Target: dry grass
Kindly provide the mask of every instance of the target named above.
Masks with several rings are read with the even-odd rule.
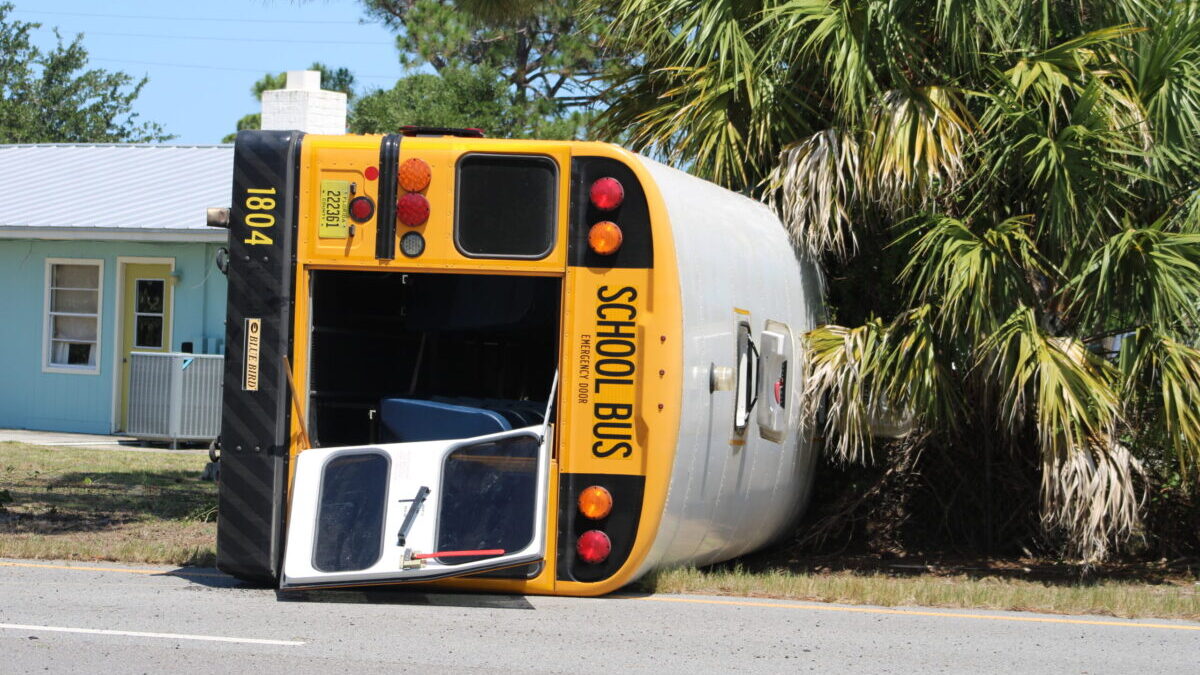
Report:
[[[215,559],[216,486],[198,478],[208,458],[202,455],[34,446],[17,443],[0,443],[0,557],[120,561],[165,564],[211,564]]]
[[[1200,589],[1194,581],[1152,584],[1125,581],[1063,582],[1050,583],[998,577],[971,578],[965,575],[937,576],[896,576],[880,573],[842,572],[811,573],[776,570],[753,572],[734,566],[702,570],[687,568],[663,571],[642,582],[645,589],[661,593],[686,593],[781,598],[798,600],[886,606],[912,606],[1030,611],[1069,614],[1098,614],[1129,618],[1171,618],[1200,620]]]
[[[15,443],[0,443],[0,557],[75,560],[103,560],[165,564],[213,564],[214,558],[216,487],[197,479],[207,459],[204,455],[41,447]],[[1154,584],[1134,581],[1042,582],[985,575],[979,579],[960,574],[902,576],[860,571],[819,572],[778,570],[750,571],[735,565],[704,569],[677,569],[657,573],[639,584],[645,589],[663,593],[698,593],[876,605],[968,608],[1200,620],[1200,589],[1192,578]]]

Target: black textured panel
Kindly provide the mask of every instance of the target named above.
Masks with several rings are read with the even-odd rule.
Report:
[[[268,583],[277,581],[282,550],[284,494],[287,474],[289,423],[289,397],[282,360],[291,353],[298,155],[303,133],[288,131],[239,131],[235,148],[233,198],[230,222],[225,372],[221,436],[221,476],[219,492],[217,567],[242,579]],[[257,384],[247,389],[247,319],[259,320]]]
[[[398,134],[390,134],[383,137],[380,148],[379,171],[379,204],[376,237],[376,259],[391,260],[395,258],[396,236],[396,214],[398,195],[399,152],[402,137]]]
[[[646,195],[634,172],[623,163],[613,159],[598,157],[575,157],[572,161],[569,248],[568,260],[570,266],[600,268],[653,268],[653,239]],[[598,255],[588,246],[588,234],[592,225],[603,220],[613,221],[622,229],[623,243],[616,253],[609,255]],[[624,189],[624,199],[621,205],[610,211],[601,211],[591,204],[590,189],[592,184],[601,177],[611,177],[619,181]]]
[[[564,474],[560,478],[557,566],[556,575],[559,580],[586,582],[602,581],[613,575],[626,561],[636,540],[644,493],[645,477],[637,475],[593,474]],[[606,488],[614,498],[612,512],[605,518],[598,520],[587,519],[578,510],[577,499],[583,490],[594,484]],[[576,551],[576,541],[581,534],[591,529],[599,529],[609,536],[612,546],[609,557],[601,563],[589,564],[582,561]]]

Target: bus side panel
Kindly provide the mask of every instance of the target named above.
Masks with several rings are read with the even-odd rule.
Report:
[[[797,257],[778,218],[762,204],[644,157],[642,162],[661,189],[670,219],[681,280],[685,380],[679,440],[667,503],[653,553],[646,559],[647,568],[680,564],[708,565],[752,551],[786,534],[809,497],[815,455],[810,426],[801,424],[796,403],[802,395],[802,375],[788,379],[789,416],[786,434],[779,442],[762,436],[754,413],[741,434],[734,427],[737,391],[710,389],[711,366],[737,367],[739,324],[746,324],[759,345],[767,319],[786,324],[794,338],[794,354],[801,354],[798,339],[817,324],[821,311],[821,275],[814,262]]]
[[[289,394],[283,360],[290,354],[296,212],[295,203],[301,133],[289,131],[252,131],[238,133],[235,150],[233,198],[230,226],[224,398],[222,420],[217,555],[218,568],[239,578],[273,584],[278,578],[281,555],[289,438]]]

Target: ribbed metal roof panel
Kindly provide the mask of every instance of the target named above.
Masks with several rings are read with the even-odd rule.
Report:
[[[232,190],[233,147],[228,145],[200,146],[124,144],[38,144],[34,145],[0,145],[0,226],[103,228],[204,229],[206,207],[229,206]]]

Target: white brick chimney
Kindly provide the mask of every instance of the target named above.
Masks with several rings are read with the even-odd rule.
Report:
[[[286,71],[286,89],[264,91],[262,95],[261,129],[266,130],[295,130],[317,134],[342,134],[346,132],[347,101],[345,93],[320,90],[320,71]]]

